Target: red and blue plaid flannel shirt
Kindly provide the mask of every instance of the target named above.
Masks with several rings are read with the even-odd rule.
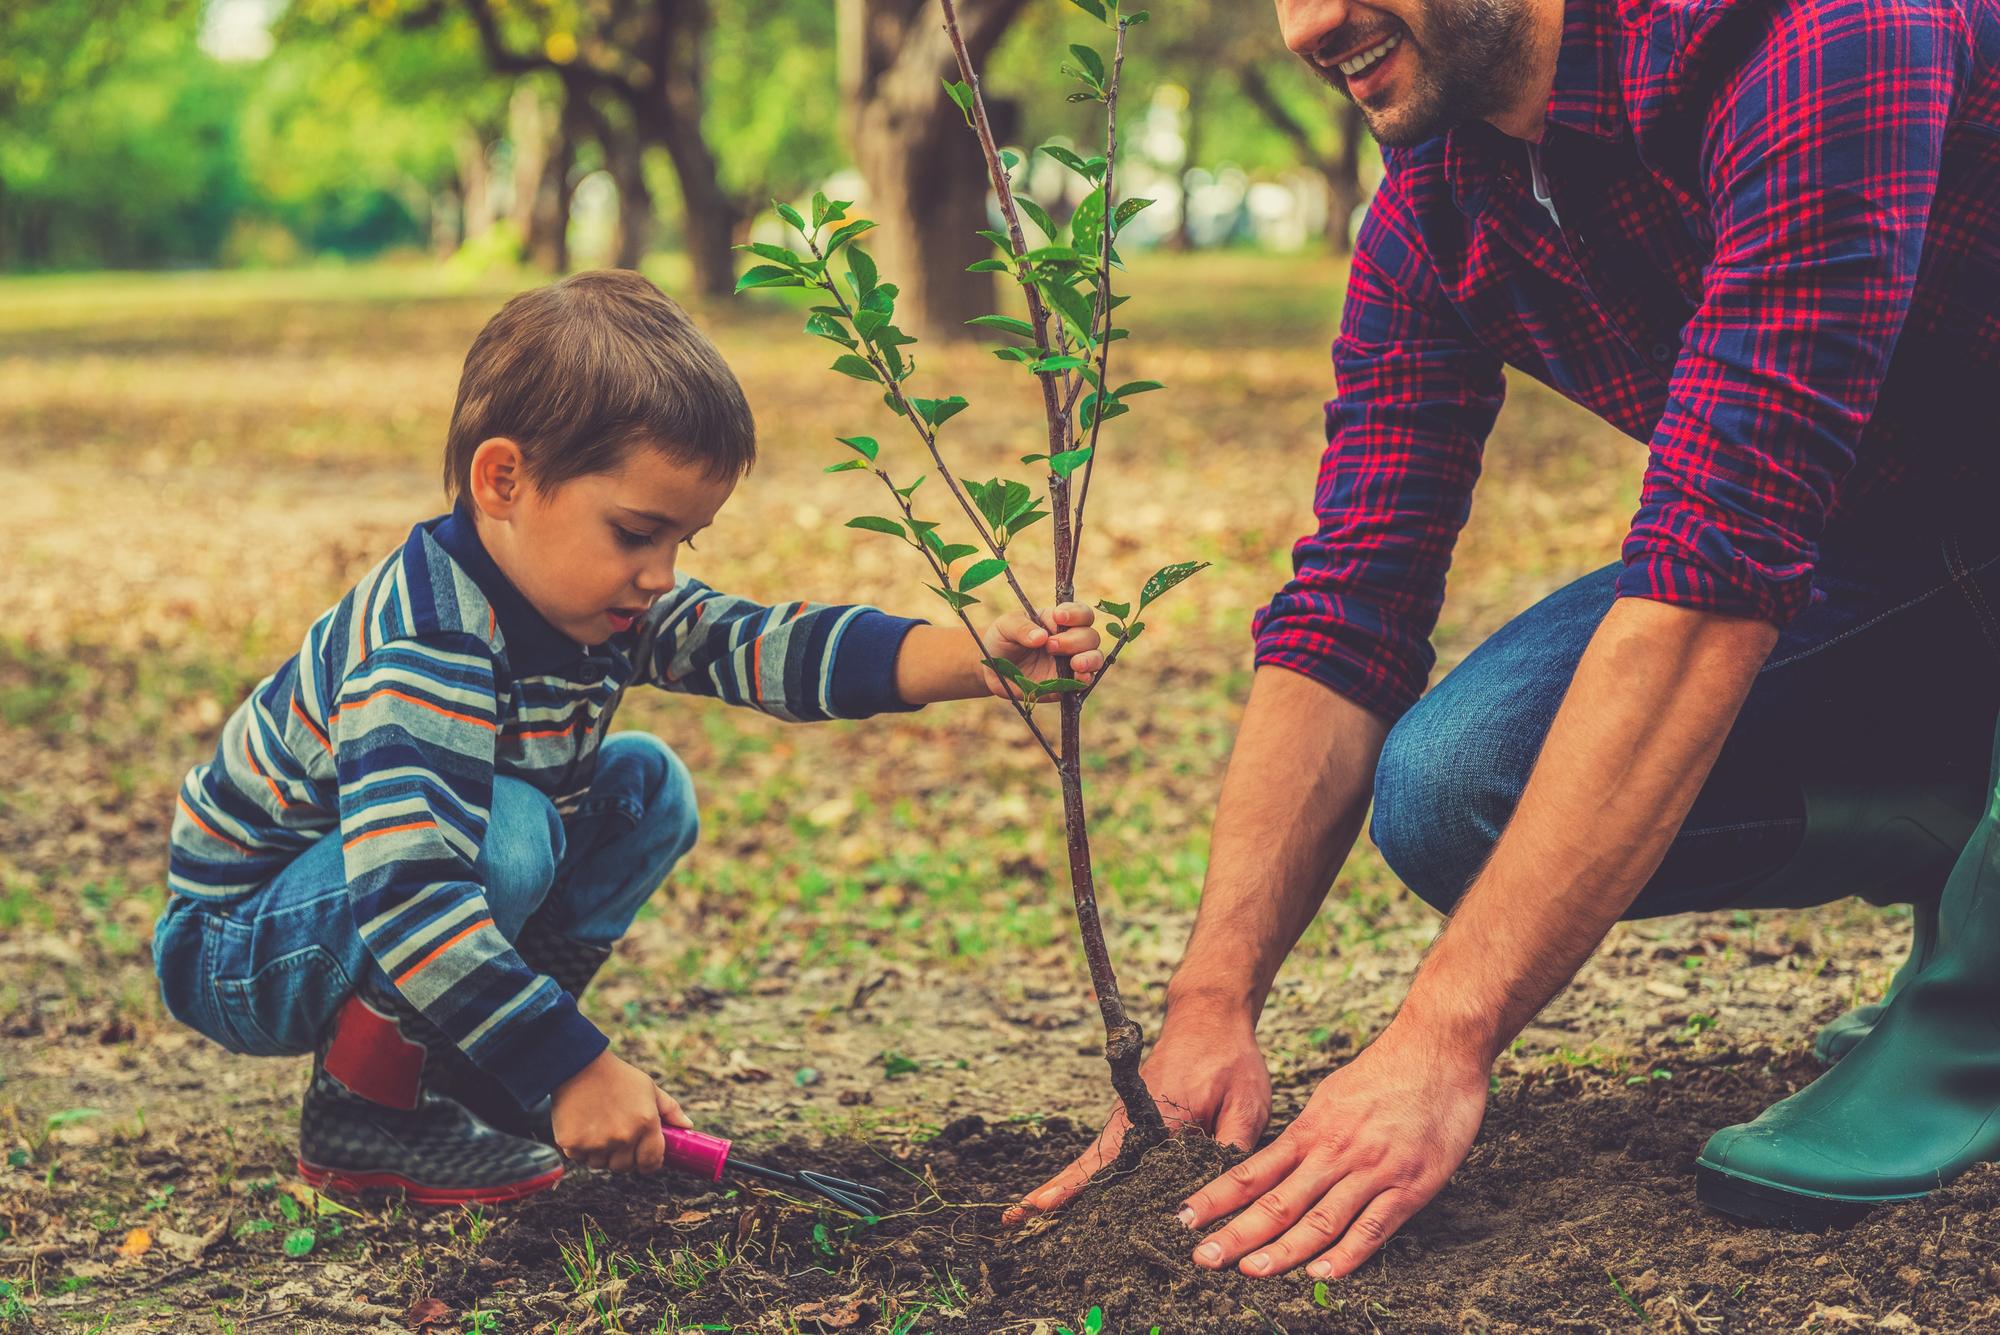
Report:
[[[1336,386],[1315,497],[1319,527],[1294,548],[1295,576],[1256,618],[1257,660],[1306,674],[1389,719],[1418,699],[1435,659],[1429,641],[1509,364],[1563,393],[1650,447],[1641,500],[1624,547],[1618,594],[1785,623],[1809,601],[1819,542],[1831,518],[1891,509],[1921,517],[1925,498],[1990,486],[2000,427],[2000,0],[1569,0],[1541,155],[1560,226],[1532,196],[1527,145],[1479,121],[1387,157],[1387,176],[1362,226],[1333,357]]]

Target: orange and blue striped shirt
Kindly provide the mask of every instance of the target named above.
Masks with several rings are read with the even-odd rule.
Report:
[[[474,866],[485,834],[495,777],[503,775],[531,782],[567,816],[590,790],[598,748],[626,688],[635,681],[746,705],[788,720],[855,718],[907,708],[894,689],[894,659],[912,622],[863,607],[796,603],[765,606],[684,578],[633,627],[598,646],[580,646],[552,628],[499,571],[463,511],[423,523],[308,630],[298,653],[258,686],[227,722],[215,756],[189,773],[180,790],[171,836],[169,884],[175,894],[216,902],[253,897],[314,841],[339,833],[355,922],[368,949],[405,997],[530,1107],[598,1055],[607,1041],[553,980],[529,968],[495,926]]]

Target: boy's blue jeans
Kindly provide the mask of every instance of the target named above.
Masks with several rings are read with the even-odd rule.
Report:
[[[363,984],[390,986],[358,934],[348,894],[338,830],[322,837],[265,887],[241,900],[218,904],[176,897],[156,925],[153,949],[165,1003],[172,1014],[229,1050],[250,1055],[289,1055],[314,1050],[351,992]],[[497,927],[511,941],[533,915],[556,933],[583,942],[610,946],[625,934],[641,907],[696,841],[699,819],[688,769],[663,742],[645,733],[620,733],[605,740],[591,790],[565,824],[548,798],[522,780],[502,777],[495,784],[487,835],[476,864]]]
[[[1624,916],[1638,918],[1731,907],[1798,907],[1850,893],[1837,887],[1816,898],[1773,902],[1757,890],[1790,860],[1805,840],[1805,791],[1814,788],[1922,787],[1963,793],[1969,823],[1986,804],[1990,750],[2000,699],[2000,523],[1989,516],[1959,524],[1939,522],[1927,539],[1828,533],[1814,583],[1825,595],[1789,625],[1761,670],[1709,777],[1660,867]],[[1427,903],[1448,912],[1479,872],[1518,803],[1585,648],[1612,604],[1617,565],[1586,574],[1513,619],[1467,657],[1393,727],[1377,768],[1371,835],[1392,870]]]

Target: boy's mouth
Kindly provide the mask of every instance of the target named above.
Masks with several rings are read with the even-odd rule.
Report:
[[[645,608],[613,608],[606,613],[614,633],[621,633],[631,628],[644,614]]]

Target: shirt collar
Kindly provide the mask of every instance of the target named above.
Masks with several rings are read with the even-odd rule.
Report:
[[[1566,127],[1597,138],[1615,139],[1626,131],[1619,77],[1617,0],[1565,0],[1563,27],[1550,97],[1545,112],[1546,125]],[[1491,185],[1495,159],[1504,154],[1526,155],[1520,143],[1482,119],[1455,126],[1447,132],[1444,157],[1447,178],[1459,209],[1471,216],[1479,214]]]
[[[585,648],[553,627],[503,573],[482,544],[470,511],[462,503],[450,514],[430,523],[431,536],[477,585],[493,609],[510,667],[516,675],[536,675],[574,664],[586,656]]]

